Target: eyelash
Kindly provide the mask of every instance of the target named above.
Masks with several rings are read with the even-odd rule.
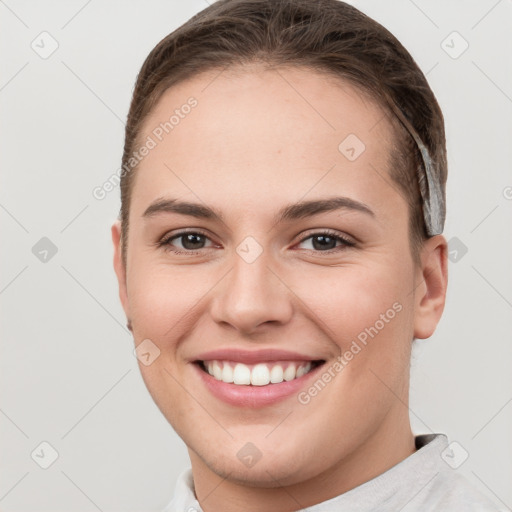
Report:
[[[311,249],[305,249],[309,251],[321,254],[331,254],[340,250],[344,250],[348,247],[353,247],[357,244],[334,231],[328,229],[308,234],[296,242],[299,244],[311,238],[319,236],[326,236],[342,243],[342,246],[335,248],[323,251]],[[196,250],[181,250],[172,248],[170,242],[176,239],[178,239],[188,234],[195,234],[203,236],[209,240],[209,238],[205,233],[200,230],[196,230],[192,231],[183,231],[163,238],[156,244],[160,247],[167,251],[177,254],[195,255],[205,248]]]

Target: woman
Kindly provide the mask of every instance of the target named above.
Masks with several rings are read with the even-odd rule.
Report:
[[[188,447],[192,469],[181,476],[174,498],[165,511],[323,511],[497,510],[444,462],[450,451],[445,434],[413,435],[408,416],[409,364],[413,340],[431,337],[442,314],[447,286],[447,244],[443,235],[447,170],[443,115],[425,77],[405,48],[385,29],[350,5],[334,0],[218,0],[161,41],[148,56],[137,79],[127,123],[121,186],[122,202],[120,219],[112,228],[121,301],[134,337],[142,376],[156,404]]]

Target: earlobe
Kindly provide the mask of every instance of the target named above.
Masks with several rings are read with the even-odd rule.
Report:
[[[116,219],[116,222],[112,225],[111,230],[114,252],[113,263],[119,286],[119,295],[121,303],[127,317],[128,318],[130,317],[128,303],[126,277],[126,270],[122,255],[121,242],[121,221]]]
[[[425,339],[432,336],[442,315],[445,305],[448,275],[447,274],[447,242],[443,235],[437,235],[428,239],[424,244],[421,255],[421,268],[418,269],[415,296],[414,338]]]

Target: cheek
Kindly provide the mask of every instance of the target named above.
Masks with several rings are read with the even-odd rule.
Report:
[[[190,406],[184,398],[183,387],[179,384],[184,382],[183,366],[180,362],[179,354],[180,340],[189,335],[197,321],[194,315],[200,305],[199,300],[207,291],[193,284],[200,279],[191,279],[191,271],[185,272],[178,267],[173,268],[163,265],[138,262],[138,266],[132,265],[134,270],[128,281],[130,311],[132,319],[133,333],[136,345],[147,339],[156,345],[160,352],[157,358],[148,366],[139,362],[139,368],[147,389],[165,417],[171,419],[174,427],[179,429],[176,418],[185,415]]]
[[[139,264],[128,278],[128,298],[135,338],[145,338],[154,339],[157,344],[172,343],[191,328],[191,319],[196,308],[200,306],[200,300],[211,287],[195,273],[182,267],[171,268],[165,265],[151,264]],[[160,350],[169,350],[169,346],[162,346]]]
[[[298,299],[284,293],[283,300],[296,301],[296,306],[316,324],[318,328],[325,331],[326,336],[342,347],[377,322],[381,323],[381,315],[388,317],[395,312],[397,302],[405,312],[412,298],[412,273],[408,272],[406,261],[390,264],[383,260],[379,262],[372,261],[365,265],[357,265],[335,268],[310,266],[307,273],[292,270],[280,272]],[[201,312],[207,314],[207,306],[215,292],[215,286],[219,277],[211,268],[203,265],[191,266],[169,266],[164,264],[144,262],[142,257],[134,260],[128,278],[128,297],[132,322],[137,339],[152,338],[172,343],[194,329],[194,325],[200,320],[196,315]],[[408,316],[400,313],[391,323],[385,325],[398,324]]]
[[[296,279],[293,288],[314,316],[316,324],[343,349],[361,334],[364,339],[364,333],[375,325],[384,338],[386,332],[399,331],[410,319],[407,313],[412,306],[412,273],[408,272],[405,260],[402,265],[396,263],[392,266],[373,262],[367,265],[325,269],[316,272],[312,270],[308,278]]]

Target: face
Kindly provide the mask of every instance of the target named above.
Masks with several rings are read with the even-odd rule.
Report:
[[[361,459],[408,424],[407,400],[411,338],[431,336],[443,306],[426,308],[427,285],[421,268],[414,267],[408,240],[408,206],[387,173],[391,131],[380,108],[345,82],[335,82],[305,69],[266,70],[247,67],[236,72],[202,74],[168,90],[146,120],[140,140],[156,142],[138,166],[131,200],[126,267],[119,253],[119,224],[113,227],[121,299],[127,316],[131,319],[135,344],[152,348],[145,364],[139,362],[141,374],[156,404],[187,445],[195,468],[256,486],[291,485],[330,471],[349,459]],[[178,108],[179,121],[161,129]],[[191,108],[182,108],[192,96],[196,104]]]

